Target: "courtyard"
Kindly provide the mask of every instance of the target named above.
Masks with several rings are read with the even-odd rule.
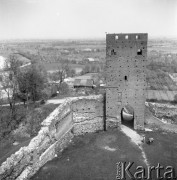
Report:
[[[147,140],[150,136],[154,138],[154,142],[149,145],[143,142],[141,146],[147,159],[147,163],[142,155],[142,149],[128,137],[119,129],[111,129],[105,132],[101,132],[75,137],[70,145],[57,157],[51,161],[45,164],[31,179],[34,180],[87,180],[112,180],[116,179],[117,173],[117,167],[116,163],[121,162],[127,162],[126,167],[129,162],[134,162],[130,170],[131,173],[134,174],[137,166],[142,166],[147,168],[147,165],[154,166],[156,167],[159,162],[163,167],[169,166],[173,166],[174,169],[177,170],[177,156],[176,152],[177,148],[177,143],[174,142],[177,137],[177,134],[173,133],[167,133],[163,131],[139,132],[139,134],[144,135]],[[156,171],[152,171],[152,179],[156,179]],[[161,174],[162,176],[164,171],[162,171]]]

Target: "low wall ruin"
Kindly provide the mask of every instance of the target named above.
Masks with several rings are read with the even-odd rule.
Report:
[[[177,124],[177,110],[176,112],[177,107],[176,105],[172,105],[165,103],[158,103],[148,102],[147,104],[149,108],[155,117],[160,118],[162,122],[170,124]]]
[[[74,136],[83,134],[89,132],[95,132],[100,130],[104,130],[105,126],[104,106],[103,95],[96,95],[94,96],[89,96],[70,98],[67,99],[58,107],[42,122],[42,126],[37,136],[33,138],[30,142],[28,146],[20,148],[16,153],[11,155],[6,161],[1,164],[0,169],[0,180],[11,179],[21,180],[28,179],[34,175],[46,162],[54,158],[57,154],[62,152],[64,148],[66,148],[71,141]],[[117,127],[117,122],[106,121],[107,126],[112,126]]]

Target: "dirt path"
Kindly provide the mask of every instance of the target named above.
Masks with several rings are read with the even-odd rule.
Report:
[[[46,104],[59,104],[63,103],[66,99],[66,98],[62,99],[51,99],[47,100]]]

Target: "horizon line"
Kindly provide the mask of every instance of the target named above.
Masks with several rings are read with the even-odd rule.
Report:
[[[32,41],[40,40],[44,40],[42,41],[49,40],[65,40],[69,41],[72,40],[70,41],[77,40],[104,40],[106,39],[106,35],[105,37],[67,37],[69,38],[65,37],[52,37],[50,38],[46,37],[48,38],[43,37],[35,38],[34,37],[28,38],[4,38],[0,39],[0,41],[29,41],[34,40]],[[162,38],[169,39],[177,39],[177,36],[162,36],[164,35],[158,36],[153,36],[148,34],[148,39],[153,39],[157,38],[158,39]],[[112,34],[118,34],[116,33],[109,33]],[[129,33],[122,33],[125,34],[131,34]],[[134,34],[136,34],[135,32]],[[138,32],[137,34],[139,34]]]

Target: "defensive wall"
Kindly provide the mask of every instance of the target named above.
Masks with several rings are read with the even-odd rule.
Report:
[[[28,146],[19,148],[21,149],[10,156],[6,161],[1,164],[0,169],[0,180],[16,179],[17,180],[28,179],[32,176],[48,161],[54,158],[57,154],[62,152],[64,148],[66,148],[71,141],[73,137],[79,135],[90,132],[94,132],[99,131],[111,126],[116,127],[119,125],[116,122],[108,121],[105,124],[104,105],[104,99],[102,95],[94,95],[96,96],[79,97],[73,98],[69,98],[58,107],[42,122],[42,126],[37,136],[33,138],[30,142]]]

